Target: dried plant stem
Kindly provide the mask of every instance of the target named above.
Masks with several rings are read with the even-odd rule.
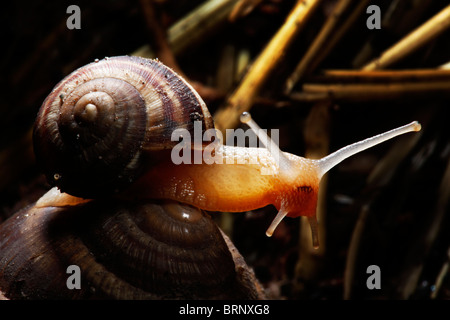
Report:
[[[353,231],[346,259],[346,265],[344,273],[343,294],[343,299],[347,300],[351,299],[352,295],[352,291],[354,283],[356,263],[359,252],[361,240],[365,229],[367,217],[368,217],[370,208],[370,204],[367,204],[362,207],[357,221],[353,230]]]
[[[372,71],[342,70],[326,70],[321,75],[310,78],[310,83],[303,84],[303,91],[291,94],[291,99],[299,101],[320,101],[324,100],[345,101],[365,101],[377,99],[390,99],[434,92],[444,95],[448,95],[450,87],[450,70],[438,69],[420,69],[418,70],[376,70]]]
[[[330,99],[334,101],[367,101],[377,99],[385,100],[424,94],[437,93],[448,94],[450,89],[450,83],[443,81],[435,81],[431,82],[409,83],[383,84],[330,84],[326,85],[316,84],[307,84],[303,86],[303,92],[291,95],[294,100],[302,101],[306,101]]]
[[[448,62],[439,66],[439,69],[444,70],[450,70],[450,62]]]
[[[184,17],[167,29],[167,40],[174,55],[176,56],[180,54],[190,47],[196,44],[200,41],[204,39],[226,21],[231,11],[238,0],[209,0],[195,9]],[[150,58],[155,56],[148,44],[137,50],[132,54]]]
[[[173,69],[180,74],[184,76],[181,71],[177,63],[174,55],[167,40],[165,30],[162,25],[158,18],[159,15],[157,14],[152,0],[140,0],[142,10],[147,26],[147,30],[149,34],[149,41],[152,47],[155,51],[155,55],[162,61]]]
[[[316,76],[309,79],[311,82],[324,83],[322,84],[331,83],[383,83],[406,82],[442,81],[450,81],[450,70],[440,69],[417,69],[413,70],[374,70],[370,71],[362,70],[324,70],[321,75]]]
[[[205,99],[210,101],[223,98],[224,94],[222,91],[206,86],[199,82],[190,80],[184,73],[178,64],[174,52],[172,48],[180,45],[179,42],[184,40],[182,37],[173,39],[171,44],[161,23],[158,19],[158,15],[156,11],[152,0],[140,0],[142,11],[146,22],[149,35],[149,41],[155,52],[151,57],[155,56],[168,66],[173,69],[190,83],[199,94]],[[195,13],[191,13],[188,17],[180,22],[187,28],[182,32],[195,32],[185,26],[194,24],[191,20],[198,21],[197,10]],[[180,29],[179,24],[176,24],[174,29],[177,35],[182,34],[182,33],[178,31]],[[134,55],[147,56],[145,52],[138,51],[133,53]],[[216,3],[221,1],[210,1]],[[206,10],[209,14],[212,11]],[[204,14],[204,10],[200,12]],[[190,23],[184,22],[189,21]]]
[[[241,0],[234,6],[229,16],[230,21],[234,21],[247,15],[254,10],[255,7],[259,5],[262,1],[263,0]]]
[[[390,48],[383,52],[381,56],[371,62],[362,68],[364,70],[373,70],[386,68],[409,54],[431,40],[450,27],[450,5],[449,5],[423,24],[409,34]]]
[[[175,56],[184,51],[190,46],[197,43],[205,38],[205,36],[222,24],[227,20],[230,13],[234,6],[239,1],[235,0],[212,0],[204,2],[205,3],[170,27],[167,33],[169,44],[170,42]]]
[[[234,262],[237,276],[236,278],[238,282],[239,289],[249,293],[249,298],[253,299],[262,300],[267,299],[264,289],[256,277],[253,270],[248,266],[245,260],[241,254],[227,235],[223,231],[219,229],[225,242],[226,243],[231,254]]]
[[[371,101],[380,99],[385,100],[406,97],[418,96],[422,94],[428,94],[432,93],[445,95],[449,95],[450,91],[450,82],[446,81],[422,81],[424,82],[406,83],[385,83],[357,84],[353,83],[349,84],[304,84],[302,92],[294,93],[290,96],[293,100],[306,102],[327,100],[340,101],[347,101],[356,102]]]
[[[342,22],[343,14],[354,1],[352,0],[340,0],[337,4],[319,33],[295,69],[291,76],[287,79],[285,87],[285,94],[289,94],[296,83],[302,79],[307,74],[314,70],[317,66],[327,55],[350,27],[366,5],[368,0],[360,1],[358,7],[353,12],[348,19]]]
[[[445,281],[444,281],[446,277],[447,277],[450,270],[450,246],[447,252],[448,261],[444,263],[435,281],[435,285],[436,289],[431,293],[431,299],[436,299],[438,296],[441,288]]]
[[[255,61],[239,86],[228,100],[226,106],[218,111],[215,115],[215,123],[217,128],[221,130],[236,127],[239,122],[239,117],[241,113],[250,109],[255,98],[268,77],[275,68],[281,61],[287,48],[291,41],[303,26],[319,3],[319,0],[299,0],[290,13],[286,21]]]

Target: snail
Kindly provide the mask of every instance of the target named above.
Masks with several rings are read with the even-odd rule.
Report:
[[[278,213],[266,232],[269,237],[284,217],[306,216],[310,222],[314,248],[319,246],[316,212],[317,196],[321,178],[332,168],[350,156],[404,133],[421,130],[421,125],[417,121],[342,148],[321,159],[313,160],[283,152],[277,146],[257,125],[248,113],[241,115],[241,121],[248,124],[267,148],[250,148],[224,145],[218,139],[210,138],[193,145],[189,150],[196,154],[208,153],[210,157],[201,157],[201,162],[175,164],[171,157],[173,149],[181,142],[171,137],[176,130],[183,130],[184,135],[195,136],[195,128],[200,128],[202,136],[211,131],[215,132],[213,120],[203,100],[188,83],[173,71],[158,61],[130,56],[120,56],[93,62],[73,72],[58,84],[44,102],[39,112],[34,131],[34,144],[37,160],[42,166],[49,182],[58,188],[51,191],[38,201],[37,207],[58,207],[74,205],[113,194],[118,198],[133,201],[148,199],[169,199],[209,211],[243,212],[274,204]]]
[[[75,206],[61,207],[26,207],[0,225],[0,292],[9,299],[217,299],[264,299],[265,295],[254,276],[230,241],[220,230],[210,217],[197,208],[170,201],[156,202],[129,202],[112,199],[101,199]],[[79,285],[75,288],[70,267],[79,267]]]

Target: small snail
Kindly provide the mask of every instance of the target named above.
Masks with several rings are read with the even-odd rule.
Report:
[[[311,227],[314,247],[318,247],[317,220],[315,213],[320,180],[333,167],[350,156],[401,134],[422,129],[420,124],[415,122],[345,147],[319,160],[308,159],[280,151],[274,142],[263,133],[247,113],[240,118],[249,125],[268,148],[248,148],[223,145],[219,142],[214,146],[213,157],[228,161],[210,164],[203,160],[198,164],[174,164],[170,157],[172,148],[179,143],[171,140],[172,132],[181,128],[193,136],[196,123],[201,123],[202,133],[214,128],[212,118],[204,102],[188,83],[169,68],[157,61],[134,57],[123,56],[106,59],[89,64],[75,71],[60,82],[44,102],[37,119],[34,134],[35,151],[50,183],[58,187],[63,193],[54,190],[42,198],[37,205],[42,207],[74,205],[84,201],[73,197],[93,199],[116,193],[118,198],[131,200],[154,199],[170,199],[194,206],[204,210],[238,212],[251,210],[271,204],[279,211],[266,233],[270,236],[284,217],[308,216]],[[208,145],[192,146],[193,152],[206,152]],[[265,169],[273,174],[262,174]]]

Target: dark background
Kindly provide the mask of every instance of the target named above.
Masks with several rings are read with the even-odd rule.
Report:
[[[421,94],[361,101],[331,101],[329,132],[330,151],[414,120],[419,120],[423,126],[420,138],[403,159],[386,184],[369,183],[367,177],[389,151],[400,146],[390,142],[369,150],[343,163],[328,175],[326,202],[327,214],[325,251],[309,255],[302,246],[298,219],[286,219],[273,238],[266,238],[264,232],[276,212],[271,206],[253,212],[233,215],[231,228],[226,229],[270,295],[276,299],[341,299],[351,270],[352,279],[350,299],[431,299],[438,279],[443,280],[436,298],[447,300],[450,296],[449,275],[439,276],[449,258],[448,184],[442,179],[449,164],[449,95],[444,92],[426,92]],[[112,1],[32,1],[10,2],[2,7],[0,15],[0,42],[2,46],[0,60],[0,221],[5,220],[20,208],[36,200],[49,187],[34,162],[31,139],[31,128],[40,105],[56,83],[73,70],[85,64],[107,56],[130,54],[142,46],[152,42],[139,1],[116,0]],[[247,48],[253,60],[282,24],[295,1],[265,0],[248,15],[233,22],[228,22],[216,29],[200,43],[194,43],[176,57],[179,66],[190,79],[212,88],[218,87],[217,69],[221,66],[223,53],[229,45],[237,51]],[[315,103],[296,100],[283,95],[280,87],[317,34],[335,2],[325,0],[289,49],[282,63],[267,83],[252,111],[253,116],[262,128],[280,128],[280,145],[282,150],[301,155],[307,150],[304,127]],[[392,12],[392,17],[383,23],[381,30],[367,30],[366,24],[367,15],[363,14],[310,77],[325,69],[358,69],[446,6],[448,1],[429,1],[421,7],[415,1],[399,1],[377,1],[383,15]],[[435,68],[450,61],[450,32],[446,31],[420,49],[394,65],[391,69],[412,69]],[[160,25],[165,29],[199,5],[201,1],[158,0],[155,4]],[[370,291],[366,287],[366,267],[373,264],[380,266],[382,273],[382,289]],[[81,9],[81,30],[68,30],[66,26],[66,7],[76,3]],[[204,98],[212,114],[225,103],[227,97],[240,82],[236,79],[227,91]],[[364,214],[366,218],[362,238],[352,238],[355,227]],[[362,49],[368,43],[373,50],[362,62],[358,60]],[[308,261],[313,272],[298,271],[303,261]],[[420,275],[411,282],[411,275],[418,270]],[[406,287],[412,288],[406,297],[402,295]],[[220,225],[224,219],[218,214],[217,220]],[[293,90],[301,91],[300,83]]]

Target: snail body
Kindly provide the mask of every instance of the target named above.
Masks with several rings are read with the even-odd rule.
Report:
[[[36,154],[41,163],[51,184],[56,185],[64,194],[54,192],[41,199],[37,206],[66,206],[82,202],[71,196],[92,199],[115,191],[120,199],[173,199],[205,210],[238,212],[256,209],[271,204],[278,208],[278,213],[266,233],[270,236],[284,217],[306,216],[310,220],[314,246],[318,247],[317,221],[315,213],[320,180],[333,167],[350,156],[396,136],[408,132],[420,130],[420,124],[414,122],[343,148],[319,160],[313,160],[282,152],[246,113],[240,119],[252,129],[267,148],[249,148],[226,146],[217,141],[213,152],[215,157],[230,160],[219,163],[210,163],[204,160],[191,164],[175,164],[170,157],[170,151],[179,143],[171,139],[173,131],[180,128],[193,135],[196,123],[200,123],[202,133],[215,128],[204,102],[191,86],[174,72],[157,61],[134,57],[114,57],[93,63],[79,69],[60,82],[45,101],[38,116],[34,132]],[[193,152],[205,152],[208,147],[202,144],[192,147]],[[262,170],[269,170],[272,174],[262,174]],[[113,89],[107,89],[110,82]],[[51,161],[45,158],[51,154]],[[244,159],[258,159],[251,162]],[[118,154],[117,162],[113,154]]]
[[[132,185],[124,195],[126,197],[133,197],[147,196],[152,198],[171,199],[190,204],[208,211],[237,212],[250,211],[268,205],[273,205],[279,210],[287,200],[291,207],[297,206],[297,215],[308,215],[315,210],[315,204],[319,181],[310,160],[295,161],[301,158],[291,154],[286,155],[297,166],[296,171],[305,173],[298,176],[285,176],[281,173],[267,174],[263,169],[271,170],[278,169],[277,163],[267,149],[255,148],[241,148],[224,146],[224,149],[239,149],[240,154],[234,156],[234,163],[205,165],[187,164],[176,165],[170,162],[163,165],[154,166]],[[241,154],[257,153],[259,158],[265,158],[257,163],[237,163],[241,157],[249,158]],[[149,185],[149,181],[160,181],[159,185]],[[145,190],[143,196],[139,190]]]
[[[149,171],[129,189],[127,197],[140,197],[143,190],[143,197],[172,199],[193,205],[205,210],[214,211],[240,212],[253,210],[268,205],[274,205],[279,212],[266,232],[268,236],[272,235],[276,227],[285,216],[293,217],[306,216],[310,222],[314,246],[318,248],[318,240],[316,210],[320,179],[333,167],[350,156],[403,133],[420,130],[420,126],[416,121],[409,124],[348,146],[337,151],[319,160],[308,159],[280,151],[275,145],[271,145],[271,153],[268,149],[254,148],[230,147],[222,146],[218,152],[235,154],[233,162],[226,163],[197,165],[193,164],[177,165],[170,163],[154,167]],[[257,159],[264,159],[255,163],[240,161],[242,158],[249,159],[249,153],[257,154]],[[257,132],[262,132],[250,118],[252,128]],[[151,185],[150,181],[159,181],[158,185]],[[263,140],[267,141],[265,136],[260,136]],[[266,173],[272,170],[272,174]]]

